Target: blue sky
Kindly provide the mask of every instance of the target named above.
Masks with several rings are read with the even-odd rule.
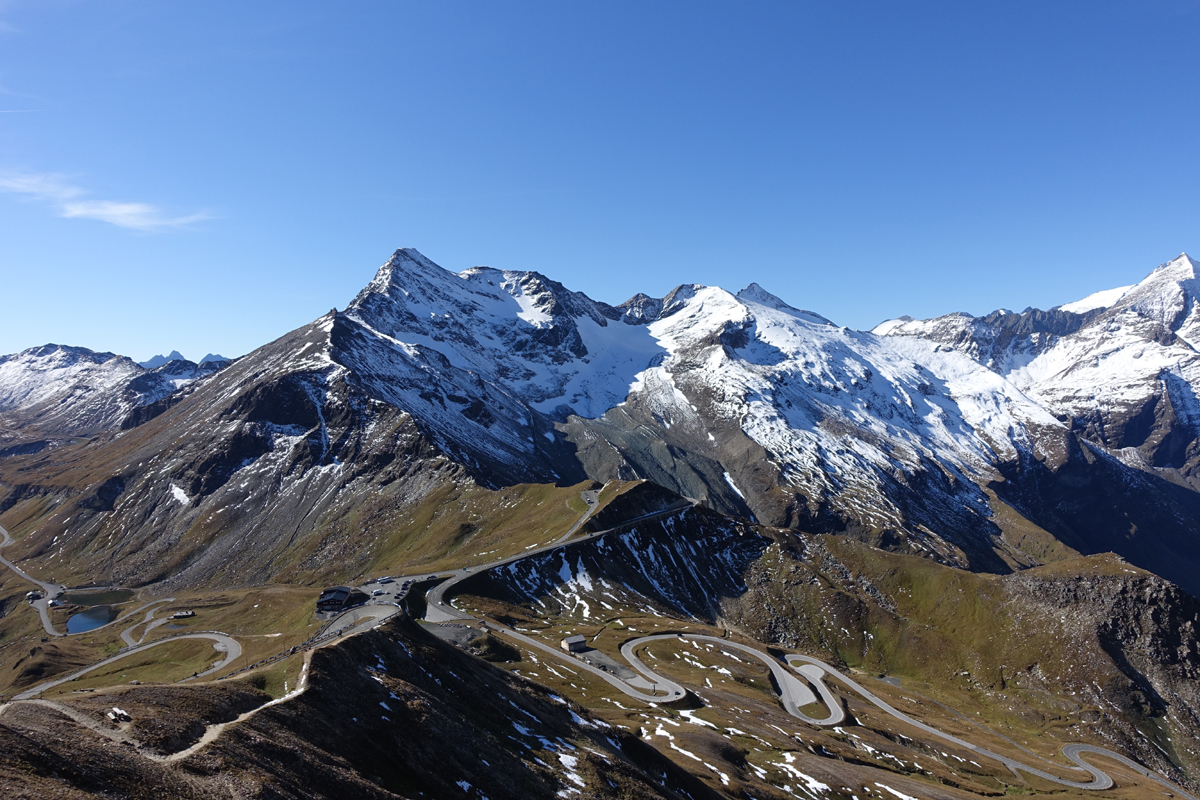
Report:
[[[861,329],[893,316],[1052,306],[1135,280],[1181,251],[1200,254],[1199,2],[801,3],[136,2],[132,0],[0,1],[0,354],[54,341],[144,357],[176,347],[193,359],[211,351],[237,356],[349,301],[396,246],[413,246],[450,270],[476,265],[537,270],[597,299],[617,303],[640,290],[657,296],[686,281],[738,288],[754,280],[792,303]]]

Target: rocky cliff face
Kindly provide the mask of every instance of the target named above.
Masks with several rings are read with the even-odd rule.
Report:
[[[1154,576],[1116,565],[1100,574],[1046,577],[1035,572],[1013,576],[1006,580],[1013,617],[1031,629],[1054,630],[1064,640],[1061,646],[1073,649],[1083,657],[1065,679],[1098,706],[1116,744],[1170,774],[1180,765],[1194,771],[1200,764],[1200,753],[1194,746],[1200,732],[1200,603],[1174,585]],[[1046,680],[1035,664],[1025,668],[1029,685]],[[1060,619],[1058,626],[1047,620]]]
[[[524,606],[539,606],[547,612],[570,616],[582,621],[603,619],[612,615],[614,607],[657,608],[670,614],[713,622],[720,618],[722,600],[744,594],[742,571],[759,557],[770,542],[749,526],[703,509],[692,509],[670,519],[639,524],[629,530],[612,533],[594,543],[573,545],[496,569],[465,587],[465,591],[479,591]]]

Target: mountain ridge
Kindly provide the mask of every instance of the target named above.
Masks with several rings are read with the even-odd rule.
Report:
[[[175,466],[150,469],[127,454],[109,476],[135,497],[139,517],[160,519],[174,542],[199,518],[249,502],[246,494],[223,497],[237,475],[273,475],[279,498],[322,488],[318,504],[278,513],[314,537],[328,524],[311,515],[347,513],[371,463],[395,463],[397,446],[436,453],[451,473],[484,486],[648,479],[720,511],[778,526],[847,533],[874,544],[971,569],[1004,572],[1039,564],[1041,556],[1014,543],[1000,524],[1008,504],[1081,551],[1091,553],[1078,521],[1045,505],[1069,474],[1100,492],[1137,484],[1146,499],[1123,493],[1126,515],[1157,527],[1122,544],[1118,523],[1101,521],[1093,538],[1136,560],[1140,551],[1157,553],[1145,565],[1197,589],[1186,573],[1200,558],[1186,542],[1200,530],[1188,517],[1200,509],[1193,487],[1198,463],[1195,359],[1175,374],[1146,376],[1145,362],[1184,352],[1196,315],[1190,301],[1195,264],[1185,256],[1163,265],[1106,310],[999,312],[978,319],[954,314],[952,328],[914,321],[877,333],[852,331],[789,305],[754,283],[735,294],[715,286],[681,285],[660,299],[639,295],[614,308],[537,273],[476,267],[454,274],[409,247],[395,252],[351,303],[205,376],[179,376],[177,389],[119,405],[102,420],[120,435],[101,433],[95,451],[119,454],[141,439]],[[1041,365],[1064,349],[1113,348],[1111,337],[1094,335],[1115,320],[1140,352],[1138,372],[1113,375],[1077,363],[1097,386],[1107,381],[1142,403],[1121,407],[1115,390],[1078,413],[1079,398],[1050,391],[1068,379]],[[398,439],[380,439],[380,428],[399,424],[407,432]],[[97,520],[91,539],[115,523]],[[55,478],[72,486],[92,478]]]

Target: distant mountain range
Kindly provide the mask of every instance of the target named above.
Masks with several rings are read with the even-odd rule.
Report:
[[[151,370],[120,356],[51,345],[0,358],[0,418],[4,452],[16,455],[90,436],[85,463],[105,466],[43,468],[22,492],[60,492],[62,518],[103,486],[122,487],[110,514],[73,516],[71,547],[104,551],[125,580],[161,575],[165,550],[191,552],[176,580],[207,580],[214,571],[264,579],[283,567],[283,547],[307,536],[317,542],[373,488],[418,494],[447,479],[499,487],[518,483],[645,478],[720,511],[774,526],[850,534],[871,544],[973,570],[1005,572],[1043,563],[1058,553],[1113,551],[1200,594],[1200,317],[1195,262],[1185,254],[1157,268],[1144,281],[1054,309],[891,320],[869,332],[848,330],[815,313],[795,308],[754,283],[735,294],[717,287],[684,284],[660,299],[639,294],[617,307],[594,301],[538,273],[475,268],[452,274],[411,249],[400,249],[351,303],[237,360],[182,361],[176,351]],[[215,515],[224,521],[213,537],[187,542],[185,533]],[[108,535],[132,527],[132,519],[146,520],[134,538]]]
[[[155,369],[164,365],[172,361],[177,361],[186,362],[187,360],[178,350],[172,350],[169,355],[165,356],[161,355],[156,355],[146,361],[138,362],[140,366],[146,369]],[[200,366],[212,362],[230,361],[231,360],[221,355],[209,353],[197,362]]]

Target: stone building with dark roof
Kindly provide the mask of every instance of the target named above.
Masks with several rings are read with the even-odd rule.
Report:
[[[317,601],[317,612],[334,612],[341,611],[347,608],[365,603],[368,598],[366,594],[352,587],[338,586],[323,590]]]

